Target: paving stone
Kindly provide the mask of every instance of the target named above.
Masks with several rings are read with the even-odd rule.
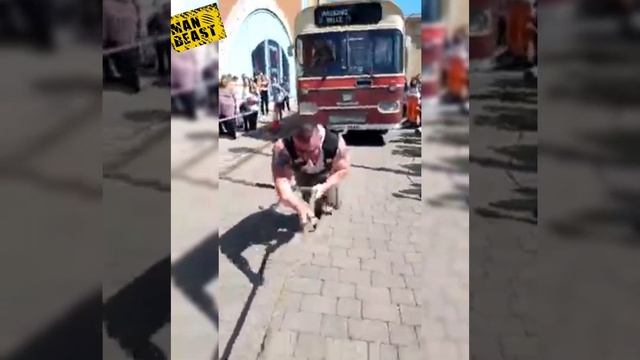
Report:
[[[389,344],[379,343],[369,343],[369,360],[398,360],[398,352],[397,347]]]
[[[353,238],[352,250],[359,249],[371,249],[370,244],[368,239],[363,237],[358,236]]]
[[[290,311],[285,313],[281,327],[282,330],[289,330],[310,333],[319,333],[321,326],[321,314],[317,313],[303,312],[292,312]]]
[[[293,331],[288,331],[275,331],[269,334],[268,341],[265,350],[265,359],[272,360],[278,360],[283,358],[292,356],[294,354],[295,346],[298,334]]]
[[[426,356],[423,355],[422,359],[458,359],[458,351],[456,347],[456,343],[446,340],[427,340],[427,342],[424,346]],[[500,359],[503,357],[501,355],[497,354],[498,357],[490,358],[493,359]],[[485,357],[477,357],[483,359]],[[401,357],[402,360],[402,354]]]
[[[404,262],[404,254],[400,252],[396,252],[381,250],[376,250],[376,259],[380,259],[385,260],[392,262],[400,263]]]
[[[305,294],[319,294],[321,289],[322,284],[322,280],[294,277],[287,280],[286,285],[286,290],[293,292],[297,292]]]
[[[368,360],[368,350],[367,343],[363,341],[349,340],[327,338],[326,340],[327,352],[326,350],[327,359],[336,360]]]
[[[344,298],[355,298],[355,284],[337,282],[335,281],[325,281],[322,290],[322,295],[330,297],[335,297],[335,298],[339,297]]]
[[[400,275],[394,275],[381,273],[372,273],[372,286],[377,287],[402,288],[406,288],[405,279]]]
[[[352,270],[340,269],[339,278],[341,282],[345,282],[352,283],[358,285],[362,285],[371,286],[371,272],[367,270]]]
[[[389,251],[397,252],[402,253],[409,253],[414,252],[416,251],[416,247],[411,243],[406,243],[402,242],[400,243],[395,241],[391,241],[388,246]]]
[[[416,302],[414,298],[413,291],[409,289],[399,288],[390,288],[391,293],[391,297],[392,303],[399,304],[412,305],[416,305]]]
[[[306,264],[300,265],[296,271],[296,275],[300,277],[306,278],[317,279],[319,278],[320,267],[315,265]]]
[[[350,338],[366,341],[389,343],[389,331],[386,323],[381,321],[368,320],[348,319],[348,329]]]
[[[327,281],[338,281],[339,277],[339,271],[340,269],[332,267],[326,267],[322,266],[324,267],[320,267],[320,270],[317,278]]]
[[[363,318],[367,319],[384,321],[400,323],[400,319],[398,305],[392,304],[387,304],[376,302],[371,302],[364,300],[363,303]]]
[[[335,267],[348,270],[359,270],[360,268],[360,259],[356,257],[333,257],[332,262],[332,266]]]
[[[510,358],[525,357],[535,357],[538,353],[538,342],[536,338],[530,337],[509,337],[502,340],[502,347],[504,351],[505,356]]]
[[[378,303],[383,304],[391,304],[390,297],[390,292],[388,288],[382,287],[374,287],[358,285],[356,288],[356,297],[361,300],[365,301]]]
[[[435,357],[427,357],[425,350],[417,346],[402,346],[398,348],[399,352],[399,360],[428,360],[432,359],[443,360],[448,360],[450,359],[453,360],[457,358]],[[468,358],[460,360],[469,360]],[[500,360],[496,358],[492,360]]]
[[[423,299],[423,291],[425,291],[425,289],[421,289],[417,290],[413,289],[411,291],[413,292],[415,301],[418,306],[422,306],[424,302]]]
[[[420,325],[422,321],[422,318],[424,314],[423,309],[414,306],[404,305],[400,305],[400,312],[403,324],[410,325]]]
[[[336,297],[331,297],[316,295],[304,295],[302,299],[301,308],[302,312],[306,312],[326,314],[335,314],[337,301]]]
[[[285,291],[281,296],[280,301],[279,299],[278,307],[284,310],[289,310],[296,311],[300,309],[300,305],[302,300],[302,294],[298,293],[290,292]]]
[[[421,277],[417,276],[413,276],[403,275],[405,282],[407,288],[410,288],[416,290],[421,290],[423,287],[423,285]]]
[[[420,338],[425,337],[429,339],[439,340],[443,340],[445,337],[445,328],[443,322],[440,320],[430,318],[421,323],[421,332],[417,332],[417,334]]]
[[[389,239],[385,237],[383,238],[370,238],[368,239],[370,246],[371,249],[375,252],[379,251],[383,251],[387,252],[389,250],[388,247]]]
[[[386,274],[391,274],[391,262],[386,260],[381,259],[377,259],[367,259],[362,261],[361,268],[364,270],[369,270],[375,272]]]
[[[337,247],[347,249],[347,248],[351,248],[353,245],[353,241],[350,237],[346,236],[335,236],[331,238],[330,238],[328,242],[331,247]]]
[[[396,275],[414,275],[414,270],[411,264],[401,263],[392,263],[392,273]]]
[[[358,319],[362,318],[362,301],[355,299],[343,298],[339,298],[337,305],[337,314],[341,316]]]
[[[351,257],[356,257],[362,259],[371,259],[375,256],[375,252],[373,250],[366,248],[353,248],[348,250],[348,255]]]
[[[317,334],[312,334],[303,333],[299,334],[297,343],[295,349],[295,356],[300,358],[311,359],[324,359],[326,354],[326,345],[325,338]]]
[[[416,253],[406,253],[405,256],[405,261],[408,263],[414,263],[421,264],[421,266],[423,262],[423,258],[421,253],[420,253],[414,252]]]
[[[331,266],[331,260],[330,256],[326,255],[320,255],[314,254],[312,261],[312,264],[320,266],[327,267]]]
[[[395,323],[389,323],[390,338],[391,344],[402,345],[418,345],[418,341],[417,336],[413,327],[404,325],[400,325]]]
[[[322,317],[321,334],[326,337],[336,338],[341,339],[341,338],[348,339],[347,318],[341,316],[329,315],[323,315]]]

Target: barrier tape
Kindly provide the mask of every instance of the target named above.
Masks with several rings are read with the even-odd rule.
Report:
[[[116,53],[136,48],[143,45],[147,45],[165,40],[170,40],[170,35],[159,35],[157,36],[153,36],[147,37],[135,42],[129,44],[113,47],[108,48],[103,50],[103,56],[107,56]]]
[[[250,114],[257,113],[258,113],[258,110],[254,110],[254,111],[247,112],[238,114],[230,117],[223,118],[218,120],[220,122],[228,121],[234,119],[236,119],[240,117],[243,117]]]

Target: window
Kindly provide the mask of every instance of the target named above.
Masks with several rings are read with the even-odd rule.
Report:
[[[334,32],[300,36],[297,40],[298,48],[298,59],[301,69],[301,76],[332,76],[381,74],[394,73],[401,73],[403,69],[404,50],[402,33],[397,30],[374,30],[370,31]]]

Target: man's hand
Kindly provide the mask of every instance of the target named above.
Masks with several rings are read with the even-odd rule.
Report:
[[[313,211],[309,206],[308,204],[304,203],[302,204],[301,204],[297,210],[300,221],[301,226],[304,227],[306,224],[315,219],[315,215]]]
[[[325,194],[328,189],[328,187],[326,183],[321,183],[312,187],[312,198],[319,199]]]

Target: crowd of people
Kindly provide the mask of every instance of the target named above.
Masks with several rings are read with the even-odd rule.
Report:
[[[237,135],[237,129],[241,128],[246,132],[257,130],[258,121],[268,119],[270,114],[270,98],[273,99],[274,106],[271,121],[276,127],[282,119],[284,112],[291,110],[289,97],[290,89],[287,82],[279,83],[275,77],[270,80],[264,73],[256,73],[253,77],[249,77],[244,74],[240,77],[229,74],[222,75],[219,85],[219,129],[220,135],[235,139]]]
[[[155,58],[152,62],[152,66],[156,67],[159,76],[163,78],[167,77],[169,72],[170,52],[169,27],[171,15],[170,1],[164,1],[154,13],[145,21],[142,17],[138,0],[103,0],[103,48],[105,52],[103,56],[103,75],[105,83],[110,83],[124,86],[129,91],[136,93],[140,91],[141,47],[146,46],[153,46],[155,53]],[[147,32],[143,35],[143,27]]]

